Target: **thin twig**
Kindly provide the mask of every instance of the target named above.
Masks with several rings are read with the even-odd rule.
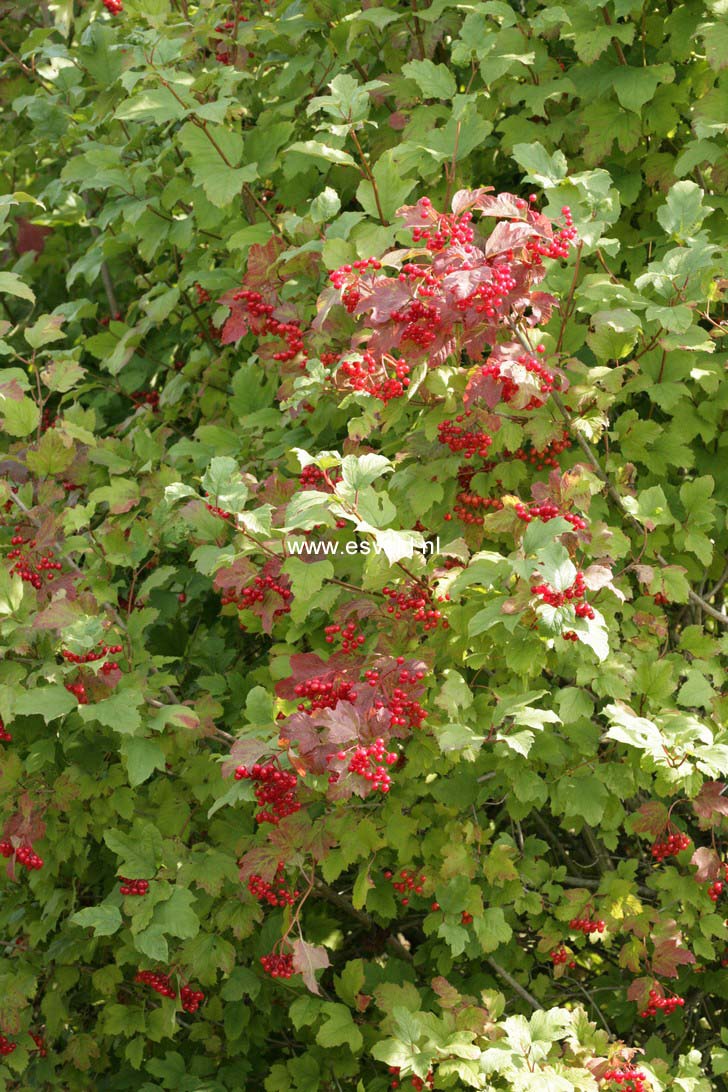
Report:
[[[535,1010],[542,1010],[543,1006],[507,971],[498,963],[494,959],[487,957],[486,961],[495,972],[497,976],[507,983],[521,998]]]

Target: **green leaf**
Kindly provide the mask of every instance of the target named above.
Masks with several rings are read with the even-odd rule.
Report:
[[[122,918],[118,907],[110,904],[102,904],[98,906],[87,907],[79,911],[72,916],[71,921],[85,928],[93,928],[95,936],[110,936],[117,932],[122,925]]]
[[[242,512],[249,493],[249,489],[242,479],[237,461],[229,456],[220,456],[212,460],[202,478],[202,489],[209,495],[211,502],[227,511]]]
[[[316,1043],[325,1048],[331,1048],[346,1045],[355,1053],[359,1051],[363,1044],[363,1038],[359,1028],[355,1025],[351,1013],[347,1007],[338,1003],[328,1003],[323,1006],[324,1021],[316,1034]]]
[[[23,693],[17,698],[15,705],[15,715],[41,715],[46,723],[68,714],[72,710],[77,708],[77,699],[58,683],[45,686],[39,686]]]
[[[257,177],[257,165],[251,162],[238,169],[243,151],[243,142],[240,134],[224,126],[206,124],[204,128],[189,122],[183,126],[178,135],[179,144],[189,153],[189,164],[196,184],[202,187],[211,203],[219,208],[225,207],[240,194],[244,183],[254,181]]]
[[[711,210],[703,205],[703,191],[695,182],[684,180],[675,184],[670,190],[665,204],[657,210],[657,218],[660,224],[667,233],[682,242],[694,236]]]
[[[512,937],[512,929],[506,921],[503,909],[499,907],[488,907],[481,914],[475,915],[473,924],[480,943],[485,952],[493,952],[501,945],[509,942]]]
[[[110,697],[94,704],[79,706],[79,713],[83,721],[87,723],[97,722],[123,735],[133,735],[141,724],[141,716],[137,707],[142,704],[143,698],[140,691],[133,689],[118,690]]]
[[[118,872],[133,878],[150,879],[156,874],[158,864],[162,856],[162,838],[157,828],[151,823],[143,823],[135,826],[133,835],[126,835],[118,830],[106,830],[103,835],[104,841],[110,850],[116,854],[119,859]]]
[[[563,797],[564,813],[567,817],[580,817],[591,826],[595,826],[601,822],[609,797],[608,790],[600,778],[593,775],[586,775],[581,777],[564,778],[559,787],[559,794]]]
[[[673,81],[675,73],[671,65],[664,64],[642,67],[627,66],[617,67],[614,72],[613,83],[616,94],[621,106],[638,114],[646,103],[652,99],[658,86],[667,84]]]
[[[661,486],[655,485],[641,491],[637,498],[625,494],[624,501],[625,507],[636,520],[643,524],[649,532],[656,526],[673,524],[674,520],[668,505],[667,499]]]
[[[591,319],[592,330],[587,336],[587,343],[599,360],[619,360],[628,355],[634,346],[641,323],[639,318],[632,312],[627,309],[613,309],[615,310],[596,312]]]
[[[187,116],[189,111],[167,87],[161,87],[157,89],[145,90],[132,96],[120,107],[116,111],[114,116],[118,119],[126,121],[151,122],[160,125],[170,121],[177,121]]]
[[[318,194],[311,203],[310,210],[310,216],[314,223],[325,223],[333,219],[338,213],[341,207],[340,199],[336,191],[332,188],[327,186],[322,192]]]
[[[160,744],[152,740],[141,738],[131,738],[124,741],[122,745],[121,752],[124,757],[130,786],[134,788],[147,780],[155,770],[163,770],[165,766],[165,754]]]
[[[167,963],[169,956],[169,947],[161,925],[151,925],[135,934],[133,941],[134,947],[140,952],[152,960]]]
[[[0,417],[2,417],[2,429],[9,435],[15,437],[25,437],[37,428],[40,418],[40,414],[37,404],[31,399],[24,396],[19,399],[9,398],[0,393]]]
[[[326,581],[334,577],[334,565],[329,560],[307,562],[297,557],[289,557],[282,567],[282,571],[290,577],[293,594],[292,613],[295,617],[295,621],[302,622],[317,606],[316,596]]]
[[[199,931],[200,920],[193,907],[195,903],[195,896],[189,889],[175,886],[169,899],[155,906],[152,924],[160,928],[164,933],[183,939],[194,938]]]
[[[348,455],[342,460],[341,467],[343,483],[347,491],[339,493],[348,498],[367,485],[371,484],[377,479],[387,473],[392,469],[390,461],[385,456],[373,453],[360,456]]]
[[[516,144],[513,148],[512,155],[516,162],[527,172],[526,180],[542,186],[546,189],[553,187],[566,177],[567,171],[567,160],[561,151],[557,151],[550,155],[538,141],[530,144]]]
[[[319,141],[311,139],[306,141],[301,141],[291,144],[288,149],[288,153],[299,153],[307,157],[311,157],[315,159],[321,159],[340,166],[346,166],[357,167],[356,161],[348,153]]]
[[[23,601],[23,581],[18,574],[12,574],[4,568],[0,568],[0,615],[12,615],[17,611]]]
[[[8,294],[18,298],[24,299],[34,304],[36,298],[34,293],[17,274],[10,272],[0,272],[0,293]]]
[[[457,91],[457,86],[454,76],[445,64],[436,64],[429,60],[415,60],[403,65],[402,72],[406,77],[414,80],[417,84],[425,98],[436,98],[450,100],[454,97]]]
[[[403,178],[401,168],[395,163],[395,153],[389,150],[381,156],[375,165],[372,172],[376,183],[379,205],[377,205],[373,184],[366,179],[361,182],[357,190],[357,199],[371,218],[378,218],[380,207],[385,220],[390,221],[416,185],[416,180]]]
[[[58,340],[62,340],[65,336],[61,329],[65,320],[62,315],[44,314],[30,327],[24,331],[24,336],[29,345],[36,350],[42,346]]]

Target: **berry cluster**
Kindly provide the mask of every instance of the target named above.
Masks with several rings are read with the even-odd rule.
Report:
[[[382,267],[381,262],[373,258],[355,261],[354,263],[345,265],[334,271],[329,274],[329,279],[335,288],[340,289],[345,286],[348,276],[353,273],[360,275],[370,269],[374,271],[379,271]]]
[[[516,363],[522,367],[528,374],[534,376],[538,384],[539,393],[545,397],[541,398],[534,395],[529,399],[524,408],[528,410],[538,408],[544,404],[544,400],[551,394],[554,386],[554,377],[550,370],[535,357],[525,354],[516,357]],[[485,378],[490,378],[502,387],[500,398],[503,403],[510,403],[515,399],[520,390],[520,385],[513,377],[502,370],[503,365],[499,362],[485,365],[481,369],[481,375]],[[544,346],[538,346],[537,351],[543,351]]]
[[[258,823],[270,823],[276,826],[281,819],[300,810],[301,805],[295,795],[298,779],[295,773],[283,770],[274,762],[263,764],[255,764],[251,767],[239,766],[235,771],[234,776],[236,780],[248,779],[255,782],[255,794],[258,805],[261,809],[256,816]]]
[[[581,517],[572,513],[562,513],[557,506],[551,502],[543,502],[539,504],[527,505],[520,503],[515,506],[515,512],[519,519],[528,524],[536,519],[544,523],[560,517],[571,523],[575,530],[586,530],[587,522]]]
[[[205,505],[206,509],[212,514],[225,521],[231,521],[235,519],[231,512],[227,511],[220,507],[209,503],[209,493],[205,493],[204,495],[208,500]]]
[[[494,196],[480,191],[460,192],[454,200],[452,214],[437,211],[427,197],[398,212],[412,232],[416,249],[394,278],[384,274],[376,261],[343,266],[329,276],[343,308],[360,318],[367,329],[366,348],[377,360],[386,352],[399,352],[410,361],[423,361],[435,368],[451,355],[456,337],[461,350],[475,360],[480,359],[484,344],[496,345],[496,332],[516,307],[521,316],[524,301],[545,273],[543,258],[563,258],[576,235],[568,208],[563,213],[563,226],[555,229],[550,221],[527,203],[509,194]],[[526,353],[524,367],[532,368],[538,394],[545,396],[553,384],[550,373]],[[474,210],[500,221],[488,239],[476,241],[472,219]],[[548,318],[549,303],[542,299],[539,305],[543,319]],[[317,330],[336,327],[323,318],[315,323]],[[358,330],[351,347],[361,353]]]
[[[88,697],[84,682],[81,680],[77,680],[73,682],[64,683],[65,688],[76,697],[79,705],[84,705],[88,704]]]
[[[557,456],[573,445],[567,431],[563,431],[560,437],[550,442],[542,449],[537,449],[528,444],[513,451],[506,449],[497,456],[500,463],[512,459],[527,463],[537,470],[543,470],[547,468],[558,468]],[[497,463],[491,463],[485,469],[492,469]]]
[[[39,870],[43,868],[44,862],[33,850],[31,845],[21,845],[16,849],[8,838],[5,838],[0,841],[0,853],[3,857],[8,858],[15,856],[16,861],[29,870]]]
[[[725,885],[725,881],[715,881],[708,887],[708,895],[711,901],[718,902],[723,892]]]
[[[596,933],[602,934],[606,927],[605,922],[601,919],[591,919],[586,917],[584,918],[573,918],[569,923],[569,927],[572,931],[581,932],[587,937]]]
[[[572,215],[569,206],[562,206],[561,211],[565,226],[556,232],[550,240],[534,239],[529,239],[526,244],[533,257],[535,264],[539,264],[543,256],[553,259],[559,259],[567,257],[569,248],[577,236],[577,231],[573,224]]]
[[[389,870],[384,872],[384,878],[392,881],[392,886],[401,895],[400,901],[403,906],[409,905],[409,894],[422,895],[424,891],[424,886],[427,881],[427,877],[423,874],[419,875],[406,869],[402,869],[397,880],[392,879],[394,874]],[[439,909],[439,905],[433,903],[433,907]]]
[[[123,652],[123,646],[119,644],[114,645],[101,645],[99,651],[91,651],[84,654],[76,654],[66,650],[61,650],[61,654],[66,661],[76,665],[93,663],[105,658],[108,655],[115,655]],[[118,664],[114,663],[108,664],[103,665],[102,670],[118,669]]]
[[[259,902],[266,902],[272,907],[293,906],[295,902],[300,896],[300,891],[296,889],[292,891],[285,886],[285,865],[282,861],[278,863],[276,872],[272,882],[265,881],[260,875],[255,874],[250,876],[248,882],[248,890]]]
[[[339,634],[341,641],[341,652],[347,654],[354,654],[366,642],[366,637],[362,634],[358,633],[358,625],[354,622],[350,622],[343,627],[337,624],[332,624],[325,627],[325,641],[329,644],[333,644]]]
[[[260,962],[265,972],[273,978],[277,978],[290,979],[296,972],[293,965],[293,958],[291,954],[278,954],[274,952],[260,957]]]
[[[342,479],[340,474],[335,474],[331,471],[325,471],[312,464],[308,464],[301,472],[299,479],[299,483],[302,488],[316,490],[329,493],[333,493],[335,487]]]
[[[374,743],[365,747],[358,744],[346,767],[350,773],[360,776],[369,783],[372,791],[379,791],[386,794],[390,791],[392,782],[384,764],[391,766],[397,762],[399,756],[394,752],[386,752],[383,738],[377,738]],[[347,756],[345,752],[341,751],[336,755],[339,760],[346,760]]]
[[[531,586],[531,594],[539,596],[544,604],[557,608],[561,607],[568,603],[574,603],[575,615],[580,618],[594,619],[594,610],[584,599],[586,592],[586,584],[583,572],[578,571],[573,584],[562,592],[556,591],[547,582]]]
[[[17,1043],[12,1042],[5,1037],[4,1035],[0,1034],[0,1056],[7,1056],[13,1053],[17,1048]]]
[[[55,549],[49,548],[45,554],[36,553],[36,557],[30,556],[29,552],[20,548],[27,546],[30,551],[36,551],[37,547],[36,539],[30,537],[26,538],[20,532],[20,526],[17,526],[10,543],[14,548],[7,553],[7,560],[16,562],[9,571],[19,575],[23,581],[30,584],[34,589],[39,590],[43,587],[44,582],[49,583],[55,579],[55,573],[62,571],[62,563],[53,560]]]
[[[210,301],[210,294],[200,284],[195,284],[195,288],[197,299],[197,305],[204,305]]]
[[[409,374],[410,368],[405,359],[400,358],[396,359],[386,354],[377,359],[371,352],[365,351],[360,360],[345,360],[339,366],[333,378],[339,387],[348,387],[352,390],[369,394],[386,404],[390,401],[403,395],[410,383]]]
[[[229,49],[223,47],[222,43],[218,41],[216,45],[215,59],[220,63],[224,65],[232,65],[234,62],[234,56]],[[225,34],[236,29],[236,22],[233,20],[228,20],[223,23],[219,24],[215,27],[215,32],[219,34]],[[238,14],[238,22],[248,22],[247,17]]]
[[[651,851],[652,856],[657,864],[672,856],[676,856],[682,851],[690,846],[691,840],[687,834],[679,831],[670,831],[666,838],[659,839],[654,842]]]
[[[473,241],[474,233],[470,224],[472,220],[472,213],[467,211],[458,216],[454,214],[437,214],[433,208],[431,201],[428,197],[422,197],[418,203],[419,209],[429,215],[434,213],[435,219],[434,225],[421,226],[414,226],[412,233],[413,241],[424,243],[428,250],[435,251],[440,251],[449,245],[458,243],[468,248]]]
[[[317,677],[300,683],[295,686],[295,695],[311,703],[307,706],[302,702],[298,706],[298,711],[311,713],[319,709],[333,709],[341,701],[352,703],[356,701],[357,695],[350,682],[334,680]]]
[[[427,717],[427,711],[422,708],[418,700],[412,697],[402,687],[407,686],[415,686],[417,681],[426,676],[421,672],[402,672],[399,676],[399,686],[395,686],[386,702],[378,700],[374,702],[374,709],[387,709],[392,715],[392,723],[395,727],[408,728],[421,728]]]
[[[438,425],[438,441],[448,446],[451,452],[456,453],[464,452],[464,459],[470,459],[474,456],[486,458],[488,450],[492,443],[492,438],[479,428],[473,429],[464,429],[459,426],[465,419],[471,415],[471,410],[457,416],[454,424],[452,420],[445,420]]]
[[[661,996],[655,988],[649,991],[647,1007],[638,1014],[644,1019],[655,1015],[659,1010],[669,1016],[676,1008],[684,1006],[684,998],[674,995],[669,997]]]
[[[238,610],[250,609],[254,610],[271,597],[280,600],[280,605],[275,608],[272,615],[274,619],[278,618],[290,612],[291,608],[290,601],[293,595],[286,577],[276,577],[270,573],[259,573],[244,587],[237,593],[227,595],[223,594],[221,598],[221,605],[235,604]]]
[[[647,1092],[646,1082],[647,1077],[638,1069],[630,1064],[607,1069],[601,1077],[601,1081],[613,1085],[615,1092],[619,1089],[623,1092]]]
[[[177,999],[177,990],[171,985],[170,976],[161,972],[141,971],[136,974],[134,981],[147,985],[162,996],[171,999]],[[183,986],[180,992],[180,999],[183,1009],[190,1013],[196,1012],[204,998],[204,992],[194,990],[188,986]]]
[[[147,894],[149,890],[149,882],[144,879],[130,879],[123,876],[119,876],[120,884],[120,894],[127,896],[143,896]]]
[[[554,966],[564,965],[568,964],[569,969],[575,969],[576,964],[572,958],[571,960],[569,954],[563,945],[558,948],[553,950],[550,954],[550,958]]]
[[[114,16],[122,13],[124,11],[122,0],[101,0],[104,6],[110,15]]]
[[[397,673],[397,684],[386,694],[386,698],[379,698],[373,703],[376,710],[387,709],[391,715],[391,725],[395,727],[406,727],[412,729],[420,729],[428,714],[418,700],[406,691],[404,687],[417,688],[424,677],[424,671],[409,671],[405,668]],[[383,683],[391,683],[392,674],[383,677],[377,669],[369,669],[364,672],[364,680],[372,688],[378,687]],[[400,668],[404,661],[404,657],[397,657],[397,663]]]
[[[37,1050],[40,1057],[47,1057],[48,1051],[44,1040],[42,1034],[29,1031],[29,1035],[36,1045]]]
[[[277,306],[265,302],[261,293],[253,290],[242,289],[233,293],[230,297],[231,302],[242,304],[238,309],[239,314],[247,315],[252,330],[259,336],[269,335],[281,339],[286,346],[272,354],[273,359],[280,362],[287,362],[301,356],[300,367],[305,368],[307,359],[300,322],[296,320],[286,322],[273,317]]]
[[[394,588],[384,587],[381,593],[391,601],[385,610],[397,620],[401,620],[405,615],[409,615],[412,621],[423,624],[424,631],[432,630],[440,626],[444,629],[450,628],[447,619],[443,618],[441,611],[433,606],[432,592],[426,586],[416,585],[412,588],[399,591]]]
[[[0,717],[0,742],[11,742],[13,738],[11,734],[6,730],[2,717]]]
[[[484,498],[475,493],[462,491],[457,496],[457,502],[454,508],[455,515],[464,523],[474,525],[483,526],[485,517],[477,514],[478,510],[488,512],[488,510],[501,511],[504,506],[502,501],[497,498]],[[449,522],[452,517],[448,512],[444,518]]]
[[[662,606],[666,606],[670,604],[669,598],[662,593],[658,592],[653,596],[653,600],[655,605]]]
[[[180,991],[180,999],[182,1007],[188,1013],[193,1014],[197,1011],[200,1005],[204,1001],[205,997],[203,991],[195,990],[185,984]]]
[[[137,390],[129,396],[136,407],[148,406],[155,413],[159,413],[159,407],[160,395],[158,391],[154,390]]]
[[[457,310],[464,313],[471,309],[477,315],[483,315],[490,320],[494,320],[503,309],[509,295],[517,286],[517,282],[507,264],[491,267],[492,279],[477,286],[473,292],[456,303]]]
[[[503,509],[503,502],[497,498],[484,498],[471,490],[472,480],[477,471],[473,466],[465,465],[458,470],[457,478],[460,489],[457,495],[454,510],[456,516],[463,522],[467,524],[482,526],[484,522],[484,516],[477,514],[482,511],[487,513],[488,510],[499,511]],[[452,517],[448,512],[444,518],[449,522]]]

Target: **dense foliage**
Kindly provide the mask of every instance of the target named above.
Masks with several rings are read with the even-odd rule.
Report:
[[[702,1092],[727,1086],[728,742],[724,680],[728,562],[723,321],[728,37],[724,2],[612,0],[356,3],[345,0],[40,0],[31,6],[4,1],[0,37],[3,108],[0,417],[3,423],[0,546],[0,851],[5,859],[0,889],[0,1084],[4,1089],[205,1090],[479,1089],[483,1092]]]

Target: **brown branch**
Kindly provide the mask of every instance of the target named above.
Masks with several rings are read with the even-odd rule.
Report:
[[[624,66],[628,66],[621,44],[618,38],[612,37],[611,41],[618,59],[620,65]],[[613,25],[608,11],[606,7],[601,9],[603,18],[606,25],[610,27]]]
[[[535,1010],[542,1010],[543,1006],[522,986],[518,982],[515,978],[498,963],[494,959],[487,957],[485,961],[489,964],[499,978],[508,984],[515,993],[519,996],[530,1006]]]
[[[380,221],[383,226],[388,226],[388,222],[384,216],[379,193],[376,181],[369,166],[368,161],[355,132],[354,128],[350,127],[350,134],[356,147],[363,170],[372,187],[373,194],[378,214]]]

